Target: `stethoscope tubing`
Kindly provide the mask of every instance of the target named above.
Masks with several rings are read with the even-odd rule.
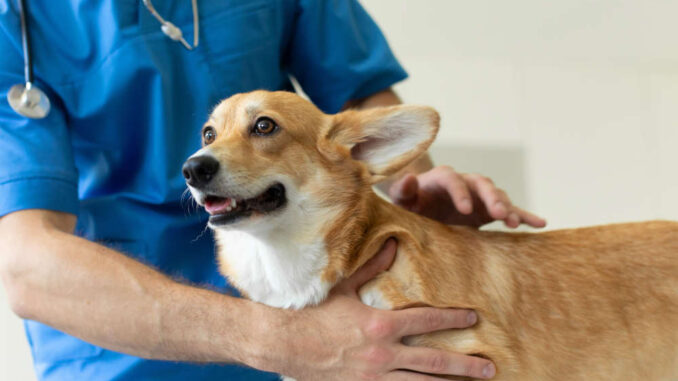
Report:
[[[49,98],[43,91],[33,84],[33,68],[28,19],[27,15],[28,11],[25,0],[17,0],[18,6],[21,30],[24,65],[24,83],[15,85],[10,88],[7,94],[7,100],[12,109],[18,114],[33,119],[40,119],[46,117],[50,110],[50,102]],[[144,5],[156,19],[160,22],[163,33],[173,40],[180,42],[186,49],[191,50],[197,47],[199,42],[199,26],[197,0],[191,0],[193,10],[194,32],[194,46],[189,45],[183,36],[182,31],[172,23],[164,19],[154,8],[151,0],[142,0]]]
[[[24,71],[25,81],[28,87],[32,85],[33,79],[33,75],[32,58],[29,32],[28,21],[26,17],[27,9],[25,0],[19,0],[18,2],[20,18],[20,22],[22,35],[22,43],[24,59]]]

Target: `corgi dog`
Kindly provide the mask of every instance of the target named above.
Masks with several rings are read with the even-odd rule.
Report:
[[[439,129],[439,114],[430,107],[408,105],[348,111],[329,116],[294,93],[257,91],[230,97],[217,105],[202,130],[204,146],[187,160],[182,170],[194,199],[210,213],[209,222],[217,242],[220,270],[246,297],[271,306],[296,309],[322,302],[335,284],[351,275],[374,254],[389,237],[396,237],[399,246],[392,267],[362,287],[359,294],[364,303],[379,309],[399,309],[415,306],[468,308],[478,312],[479,320],[475,327],[407,337],[407,344],[487,357],[497,365],[496,380],[544,381],[549,380],[678,380],[678,223],[663,221],[621,224],[535,233],[508,233],[445,225],[390,204],[373,192],[372,186],[406,166],[426,151]]]

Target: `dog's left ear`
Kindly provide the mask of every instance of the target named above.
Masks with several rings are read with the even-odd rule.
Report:
[[[431,107],[411,105],[394,106],[368,109],[364,110],[350,110],[334,115],[332,123],[326,135],[327,141],[348,148],[353,159],[364,162],[373,177],[371,181],[378,182],[401,169],[425,152],[433,141],[439,128],[440,120],[438,113]]]

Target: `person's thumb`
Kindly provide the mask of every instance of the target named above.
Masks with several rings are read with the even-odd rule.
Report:
[[[416,202],[419,184],[416,176],[412,174],[408,174],[403,177],[394,183],[392,185],[389,190],[389,196],[395,204],[405,207],[409,207]]]
[[[356,295],[358,290],[366,283],[375,277],[380,273],[388,269],[394,260],[397,248],[397,241],[393,238],[389,238],[384,244],[376,255],[369,260],[353,274],[335,287],[335,292],[346,294]]]

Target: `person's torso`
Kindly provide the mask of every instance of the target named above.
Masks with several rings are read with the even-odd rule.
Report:
[[[199,131],[210,110],[219,100],[236,93],[260,89],[291,89],[288,76],[283,65],[283,57],[294,20],[294,2],[285,0],[199,0],[199,46],[191,52],[161,32],[159,23],[139,0],[73,1],[49,3],[28,2],[35,73],[57,95],[51,101],[65,111],[79,177],[80,210],[77,227],[78,234],[124,252],[171,276],[224,291],[229,290],[216,268],[211,234],[205,232],[206,216],[184,195],[185,185],[180,169],[184,160],[200,147]],[[34,322],[26,322],[38,375],[43,379],[141,380],[146,379],[211,379],[217,377],[229,379],[271,379],[276,377],[239,367],[203,366],[142,360],[102,349]],[[189,42],[193,42],[193,18],[191,0],[157,1],[153,2],[160,15],[180,28]]]

